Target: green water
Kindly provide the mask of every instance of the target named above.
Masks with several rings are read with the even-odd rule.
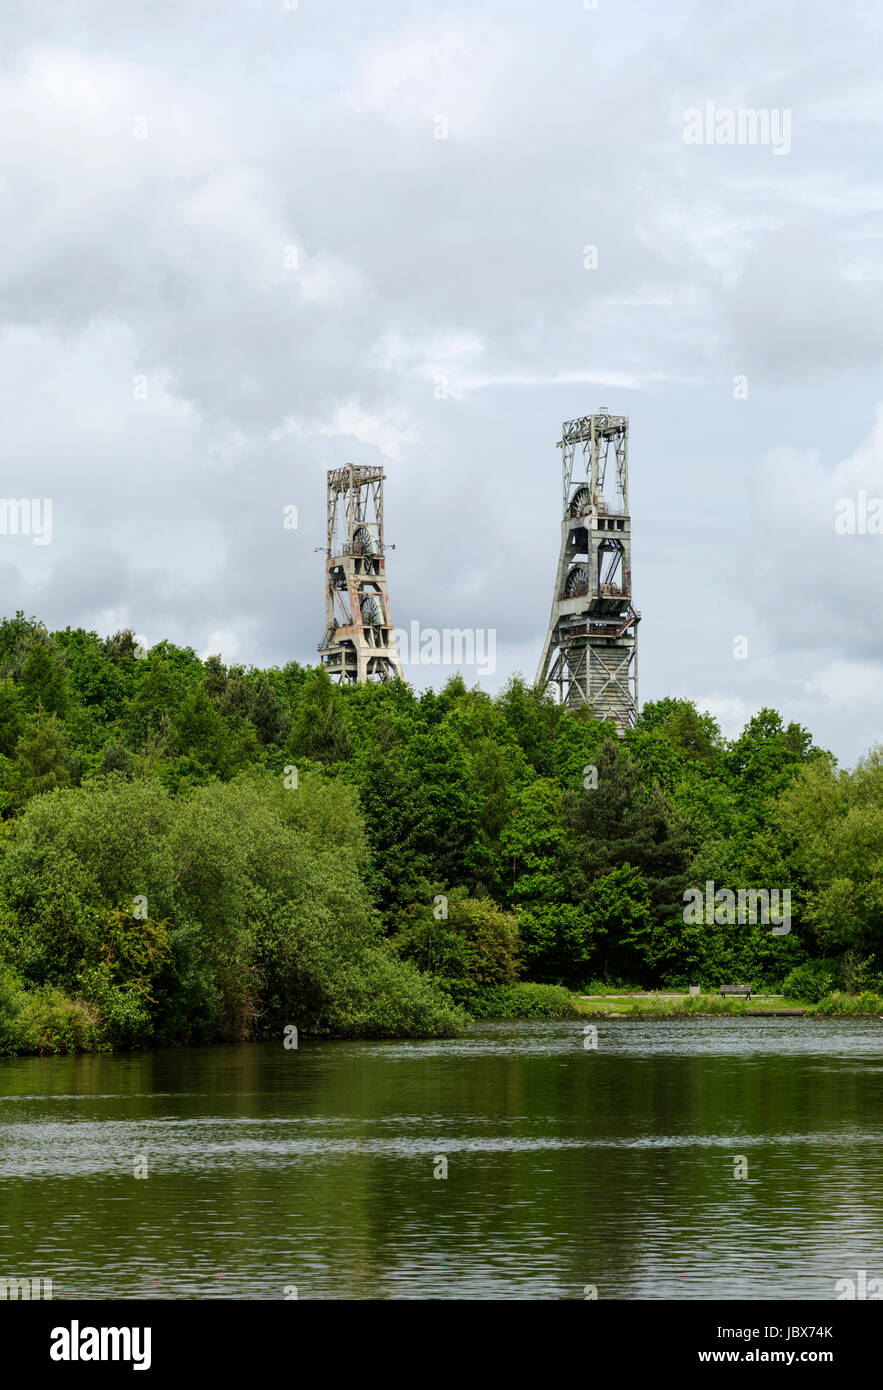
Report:
[[[839,1278],[883,1277],[883,1022],[801,1019],[601,1022],[597,1050],[585,1049],[580,1022],[483,1024],[457,1040],[421,1042],[269,1044],[117,1056],[0,1060],[0,1276],[53,1278],[54,1298],[286,1298],[286,1288],[308,1298],[583,1298],[588,1284],[603,1298],[833,1298]],[[734,1179],[734,1157],[747,1159],[747,1177]],[[146,1159],[148,1177],[133,1177],[138,1159]]]

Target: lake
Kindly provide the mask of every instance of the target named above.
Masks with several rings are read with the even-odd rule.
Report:
[[[600,1299],[833,1299],[840,1278],[883,1277],[883,1023],[875,1019],[690,1019],[641,1022],[599,1020],[598,1049],[584,1047],[583,1021],[482,1023],[453,1041],[302,1042],[296,1051],[273,1043],[102,1056],[0,1059],[0,1276],[52,1278],[54,1298],[440,1298],[583,1299],[594,1286]]]

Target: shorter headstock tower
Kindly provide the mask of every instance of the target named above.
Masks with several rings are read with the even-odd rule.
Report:
[[[347,466],[327,471],[326,628],[318,649],[322,665],[336,682],[358,684],[403,678],[400,656],[394,641],[386,577],[383,529],[383,469],[378,467]]]

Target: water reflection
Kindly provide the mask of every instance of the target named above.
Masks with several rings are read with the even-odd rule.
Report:
[[[773,1020],[601,1021],[598,1051],[584,1048],[580,1022],[482,1024],[458,1040],[407,1043],[303,1043],[296,1052],[269,1045],[102,1057],[0,1060],[0,1274],[53,1278],[55,1297],[280,1297],[294,1284],[300,1298],[582,1298],[585,1285],[596,1284],[601,1298],[834,1298],[836,1280],[862,1269],[883,1277],[883,1221],[877,1176],[883,1114],[883,1025],[879,1020]],[[147,1160],[148,1179],[133,1177],[137,1159]],[[733,1178],[738,1156],[748,1161],[745,1179]],[[447,1160],[447,1179],[434,1178],[440,1156]]]

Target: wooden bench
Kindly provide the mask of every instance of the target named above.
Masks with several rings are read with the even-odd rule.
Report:
[[[749,1001],[751,997],[751,987],[747,985],[722,985],[720,988],[720,995],[722,998],[728,995],[745,996]]]

